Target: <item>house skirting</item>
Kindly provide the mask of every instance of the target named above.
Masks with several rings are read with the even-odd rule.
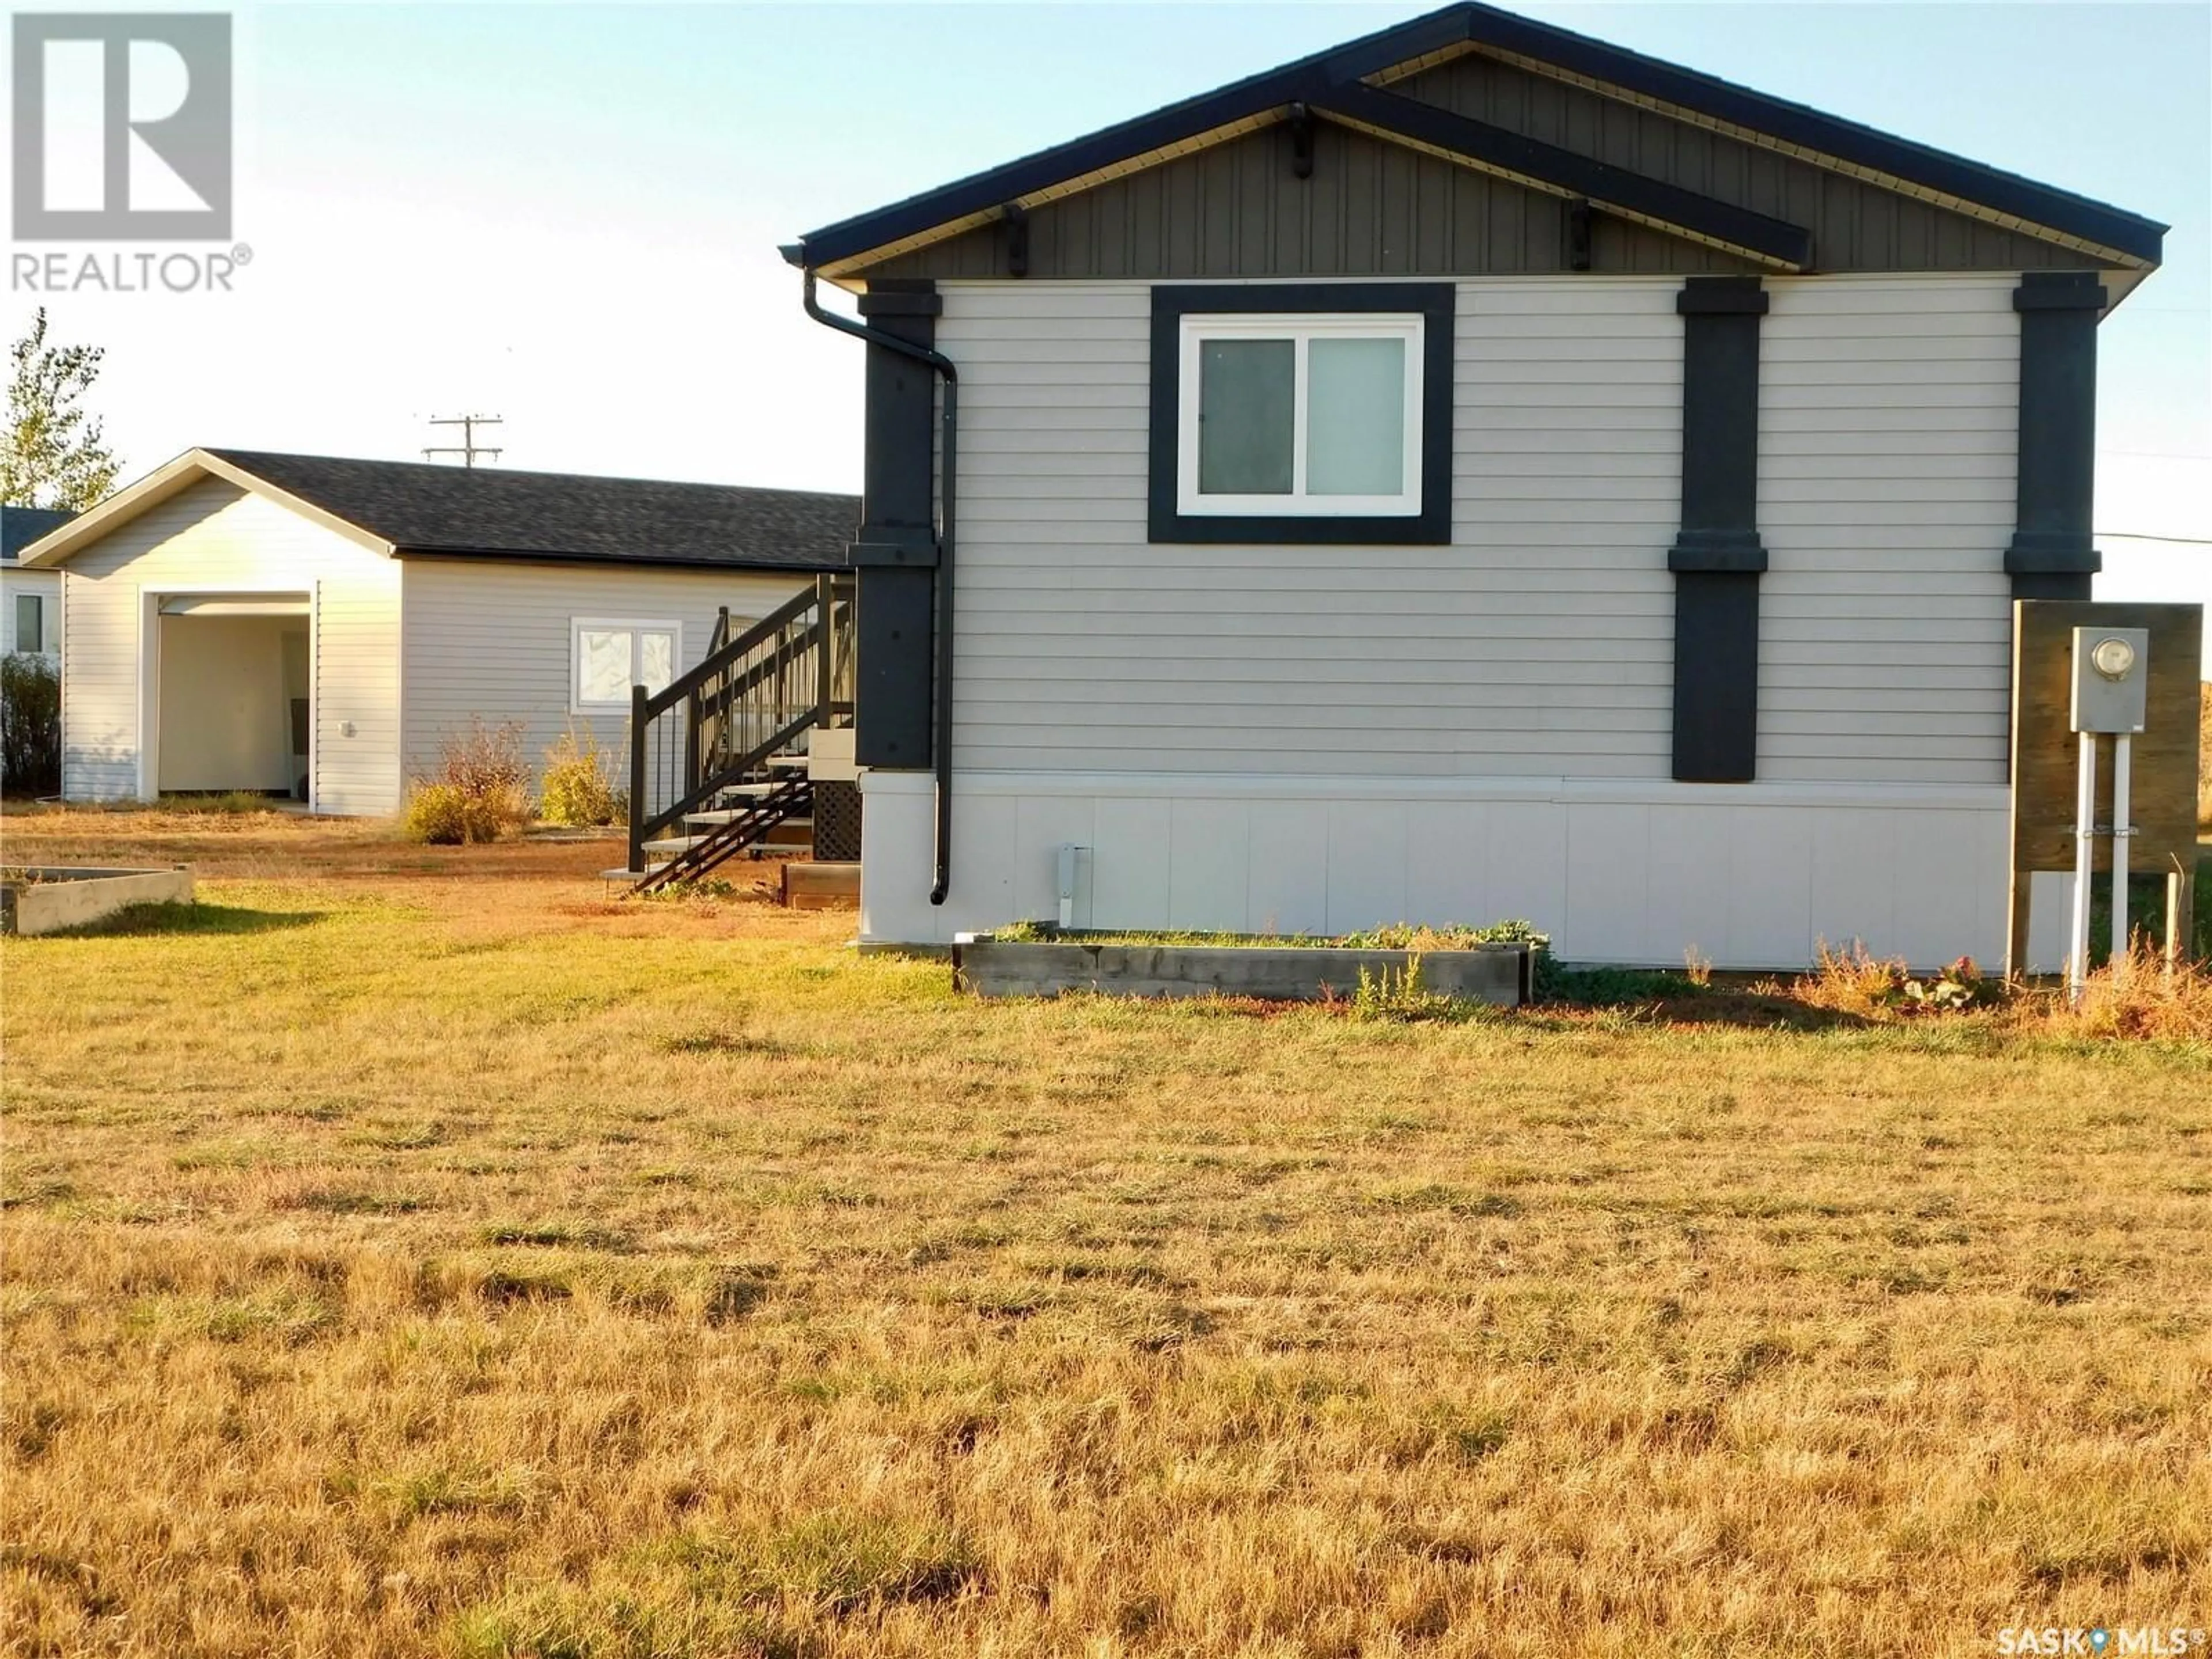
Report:
[[[1679,966],[1690,951],[1723,968],[1802,969],[1824,939],[1931,966],[1965,954],[1999,963],[2006,929],[2008,789],[2003,786],[1759,783],[1730,785],[1535,777],[1425,778],[964,771],[955,778],[951,886],[945,904],[932,907],[933,781],[926,772],[865,773],[861,938],[868,943],[945,944],[956,933],[1061,916],[1064,869],[1074,927],[1337,933],[1389,922],[1478,923],[1522,916],[1550,933],[1562,957],[1581,962]]]

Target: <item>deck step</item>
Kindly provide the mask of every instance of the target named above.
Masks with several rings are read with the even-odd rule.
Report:
[[[606,882],[634,883],[642,879],[649,872],[623,869],[611,869],[600,872],[600,878]]]
[[[744,817],[744,811],[686,811],[683,820],[688,825],[696,825],[702,834],[709,830],[720,830],[727,823],[735,823]],[[802,830],[809,839],[814,832],[814,818],[777,818],[769,828],[755,836],[753,841],[776,841],[787,830]]]
[[[749,809],[713,809],[685,813],[684,821],[688,824],[714,826],[725,825],[747,815]],[[784,817],[776,821],[769,832],[794,825],[811,827],[811,817]]]
[[[805,845],[811,837],[811,821],[805,819],[783,819],[755,839],[755,845]],[[697,847],[711,838],[710,835],[662,837],[643,842],[643,851],[649,855],[658,855],[664,860]],[[712,820],[718,825],[738,817],[736,813],[719,815],[709,814],[687,815],[687,821]],[[779,836],[780,831],[806,830],[811,835],[787,840]]]

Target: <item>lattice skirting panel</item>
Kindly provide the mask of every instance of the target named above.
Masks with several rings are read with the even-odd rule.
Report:
[[[857,862],[861,855],[861,800],[857,784],[848,781],[824,781],[815,784],[812,810],[813,829],[813,856],[817,861]]]

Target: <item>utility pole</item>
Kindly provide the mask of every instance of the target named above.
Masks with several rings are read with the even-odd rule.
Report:
[[[478,445],[475,439],[476,428],[497,426],[502,423],[502,416],[471,414],[456,417],[432,417],[428,423],[434,427],[461,427],[464,433],[463,445],[457,447],[425,447],[422,453],[427,461],[446,455],[459,455],[465,467],[474,468],[479,455],[495,459],[504,453],[502,447]]]

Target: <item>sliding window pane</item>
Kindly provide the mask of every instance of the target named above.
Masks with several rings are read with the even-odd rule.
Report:
[[[1288,495],[1292,489],[1296,344],[1290,339],[1206,339],[1200,343],[1199,490],[1208,495]]]
[[[629,630],[600,630],[586,629],[579,633],[579,702],[596,703],[628,702],[630,694],[632,637]]]
[[[647,630],[639,634],[640,682],[650,694],[657,695],[666,688],[675,677],[674,662],[674,635],[665,631]]]
[[[1311,495],[1398,495],[1405,489],[1406,342],[1401,338],[1319,338],[1310,344],[1307,488]]]

